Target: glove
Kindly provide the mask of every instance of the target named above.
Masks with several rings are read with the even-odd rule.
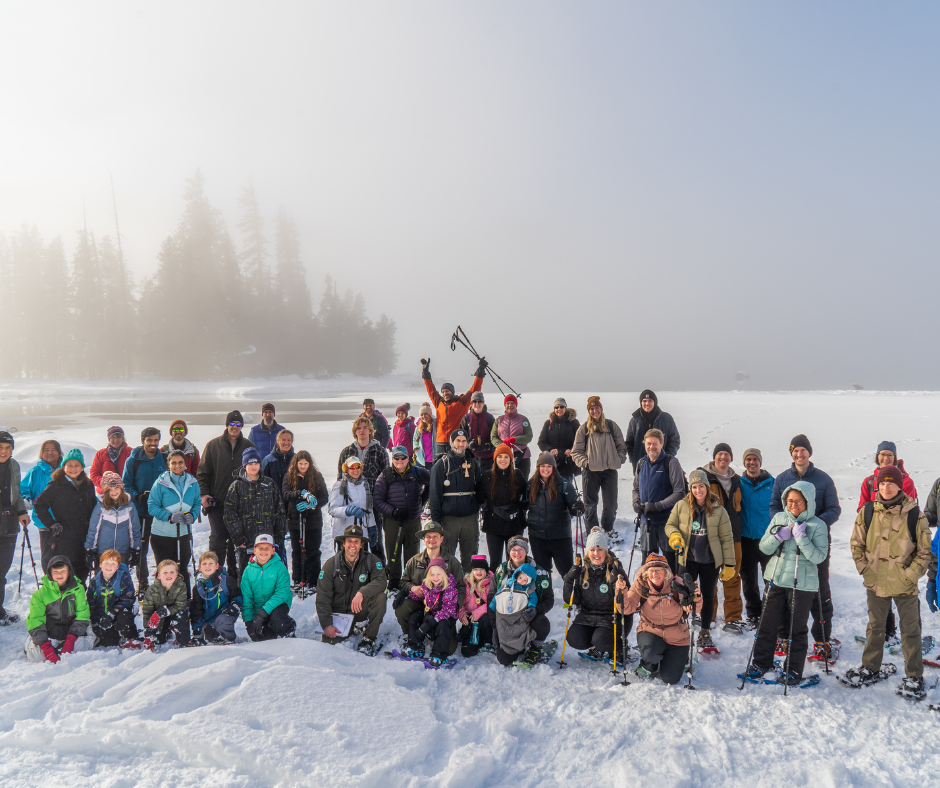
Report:
[[[638,502],[634,502],[633,505],[634,512],[638,514],[645,514],[645,504]]]
[[[478,439],[475,438],[469,442],[468,447],[472,450],[476,450],[480,448],[480,443]]]
[[[64,529],[62,525],[56,522],[49,526],[48,530],[54,537],[58,537],[62,533]]]
[[[536,616],[537,612],[535,607],[527,607],[522,613],[521,617],[526,623],[530,623]]]
[[[485,376],[485,372],[488,366],[488,363],[485,359],[485,357],[481,357],[479,360],[478,366],[474,376],[478,378],[482,378]]]
[[[314,508],[317,506],[317,499],[308,491],[303,491],[302,496],[307,503],[309,507]]]
[[[668,543],[670,548],[675,551],[681,550],[685,548],[685,543],[681,535],[677,532],[669,536]]]
[[[575,516],[583,516],[585,512],[585,505],[582,500],[576,500],[572,507],[572,511]]]
[[[94,569],[97,558],[97,553],[92,549],[88,549],[90,550],[86,550],[86,566],[89,571],[93,571]]]
[[[162,620],[170,615],[168,608],[163,606],[154,611],[154,612],[148,620],[147,625],[151,628],[156,629]]]
[[[149,492],[143,492],[134,497],[135,502],[142,504],[146,504],[149,497]]]
[[[258,611],[253,619],[246,626],[249,635],[260,635],[268,616],[268,614],[263,609]]]
[[[735,566],[725,566],[722,567],[719,571],[719,579],[723,582],[727,582],[731,580],[735,575]]]
[[[426,380],[431,380],[431,374],[429,368],[431,358],[421,359],[422,370],[421,377]]]
[[[774,534],[777,539],[782,543],[790,539],[792,535],[792,529],[789,525],[781,528]]]
[[[503,442],[510,447],[514,447],[516,443],[516,438],[514,437],[510,437]]]
[[[644,509],[643,513],[647,514],[647,515],[661,510],[661,508],[656,508],[659,506],[657,502],[648,502],[643,505]]]
[[[98,625],[100,629],[109,629],[113,627],[115,618],[115,615],[113,611],[107,611],[99,618]]]
[[[237,618],[240,615],[242,608],[241,604],[237,602],[232,602],[225,608],[221,612],[232,616]]]
[[[419,639],[422,640],[430,636],[431,632],[436,626],[437,622],[433,616],[428,616],[418,629]]]
[[[184,523],[184,514],[182,511],[172,512],[168,522],[175,523]]]
[[[131,568],[139,566],[140,560],[140,549],[132,549],[131,552],[129,562],[129,567]]]
[[[403,508],[399,507],[400,508],[395,508],[392,515],[392,519],[404,522],[407,518],[407,510]]]
[[[50,642],[46,641],[39,647],[48,661],[54,664],[60,662],[60,657]]]
[[[937,613],[938,611],[937,594],[936,581],[928,581],[926,589],[927,604],[932,613]]]
[[[306,500],[301,500],[295,504],[295,509],[299,512],[305,511],[310,507]]]
[[[60,654],[72,653],[77,639],[76,635],[72,634],[68,634],[60,650]]]
[[[792,537],[806,537],[806,522],[797,522],[792,528]]]
[[[353,504],[351,504],[346,507],[346,515],[350,517],[359,518],[364,518],[365,514],[364,510],[360,507]]]
[[[183,523],[188,526],[194,525],[195,520],[194,515],[190,512],[186,512],[183,517]]]

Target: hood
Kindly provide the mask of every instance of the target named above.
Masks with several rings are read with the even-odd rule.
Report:
[[[807,509],[803,516],[805,520],[815,517],[816,509],[816,488],[810,483],[802,480],[789,485],[784,491],[781,497],[784,512],[788,514],[786,507],[786,496],[790,490],[797,490],[803,495],[807,503]]]
[[[188,455],[193,455],[195,452],[195,447],[188,438],[184,438],[183,447],[179,449],[170,442],[161,447],[161,451],[168,454],[171,451],[178,450]]]
[[[256,484],[263,483],[267,477],[263,472],[259,472],[259,475],[257,481],[253,482],[248,477],[244,467],[242,467],[233,471],[232,474],[234,478],[250,483],[254,483]]]
[[[524,562],[521,566],[514,571],[512,575],[512,583],[515,584],[520,574],[526,574],[530,579],[530,585],[535,582],[537,574],[536,567],[528,562]]]
[[[569,422],[574,420],[578,417],[574,408],[567,408],[564,417],[559,418],[555,415],[553,410],[549,415],[549,420],[556,423],[567,421]]]
[[[268,456],[280,461],[288,462],[295,456],[295,451],[292,447],[288,453],[283,453],[276,449],[271,451]]]
[[[58,564],[65,564],[68,568],[69,573],[65,585],[66,590],[70,588],[76,583],[73,567],[69,557],[62,555],[54,555],[45,566],[50,568]],[[51,588],[59,588],[58,584],[52,579],[50,570],[43,578],[42,583]]]

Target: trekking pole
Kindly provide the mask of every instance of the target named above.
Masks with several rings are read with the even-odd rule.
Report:
[[[306,596],[306,551],[305,528],[305,511],[299,513],[299,527],[301,546],[301,601],[305,600]]]
[[[582,516],[579,514],[576,519],[576,528],[575,541],[576,553],[578,549],[583,552],[586,545],[582,520]],[[583,503],[583,498],[574,476],[572,476],[572,482],[576,491],[576,498]]]
[[[19,572],[19,579],[18,583],[17,594],[20,594],[22,581],[22,576],[24,564],[25,555],[26,535],[26,528],[24,525],[23,529],[24,533],[24,538],[21,544],[21,558]]]
[[[571,619],[571,612],[573,604],[573,600],[578,580],[574,579],[572,586],[572,590],[568,605],[566,624],[561,657],[558,667],[561,669],[566,666],[564,658],[567,640],[567,634]],[[575,567],[581,567],[581,556],[576,554],[575,563]]]
[[[791,594],[790,608],[791,608],[790,624],[788,640],[787,655],[784,667],[784,688],[785,686],[784,694],[786,697],[788,689],[790,676],[789,669],[792,652],[792,636],[795,616],[794,615],[795,597],[797,582],[797,576],[800,551],[798,547],[795,558],[794,581],[794,585]]]
[[[31,562],[34,574],[34,577],[36,581],[37,589],[39,588],[39,581],[36,566],[31,547],[31,545],[28,534],[28,530],[24,528],[24,539],[31,558]]]
[[[404,533],[403,530],[404,520],[399,521],[399,526],[393,553],[391,558],[387,560],[388,569],[391,569],[392,565],[398,563],[398,557],[402,547]],[[391,574],[389,571],[389,583],[391,583]],[[399,575],[401,570],[399,568]]]
[[[767,604],[770,589],[774,586],[774,580],[776,568],[779,560],[783,545],[781,544],[778,548],[775,554],[775,558],[771,573],[771,579],[765,583],[764,593],[761,608],[761,613],[758,621],[758,625],[744,671],[745,675],[750,666],[752,660]],[[746,679],[742,679],[742,684],[739,690],[743,690],[746,683]]]
[[[615,596],[613,614],[613,666],[611,672],[616,676],[617,668],[617,621],[616,598],[616,593]]]
[[[830,675],[829,665],[829,661],[831,654],[830,638],[825,637],[825,625],[826,623],[823,616],[823,607],[820,588],[817,592],[817,596],[819,600],[820,616],[820,626],[822,629],[824,637],[825,651],[824,658],[826,675]]]
[[[481,357],[477,352],[470,341],[465,331],[459,325],[453,334],[451,340],[451,350],[454,351],[456,347],[456,343],[459,343],[467,349],[480,361]],[[502,382],[517,398],[522,396],[518,392],[505,381],[501,376],[496,373],[488,366],[486,371],[502,394],[506,395],[499,383]]]
[[[627,573],[627,583],[631,583],[630,577],[630,573],[632,570],[632,564],[637,543],[640,524],[639,519],[639,515],[636,516],[635,523],[635,528],[633,544],[631,550]]]
[[[695,623],[696,605],[694,593],[694,583],[690,573],[684,573],[683,578],[684,583],[692,595],[691,602],[692,613],[690,615],[691,626],[690,629],[690,644],[687,671],[688,681],[684,688],[691,690],[697,689],[692,684],[692,675],[694,655],[694,629]]]
[[[626,619],[626,589],[621,594],[621,599],[623,614],[622,636],[623,644],[622,650],[623,654],[623,678],[622,686],[627,686],[631,683],[627,679],[628,647],[628,629]]]

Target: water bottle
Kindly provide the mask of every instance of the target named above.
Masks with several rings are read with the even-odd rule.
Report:
[[[471,628],[470,639],[470,645],[479,645],[479,621],[473,621]]]

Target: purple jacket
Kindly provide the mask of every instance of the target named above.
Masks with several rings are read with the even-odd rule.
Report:
[[[521,459],[530,458],[528,444],[533,438],[533,430],[530,422],[524,415],[517,413],[512,415],[504,414],[496,418],[491,433],[491,439],[494,447],[511,438],[515,438],[515,452],[521,452]]]
[[[396,421],[392,426],[392,436],[389,448],[392,449],[398,446],[403,446],[408,450],[410,455],[412,451],[413,436],[415,431],[415,422],[414,418],[409,416],[400,424]]]
[[[439,622],[449,619],[456,619],[457,611],[458,589],[453,575],[448,574],[448,587],[444,589],[430,587],[425,583],[421,583],[424,594],[425,611],[434,614],[435,619]],[[422,601],[414,592],[414,587],[409,593],[409,597],[417,601]]]

